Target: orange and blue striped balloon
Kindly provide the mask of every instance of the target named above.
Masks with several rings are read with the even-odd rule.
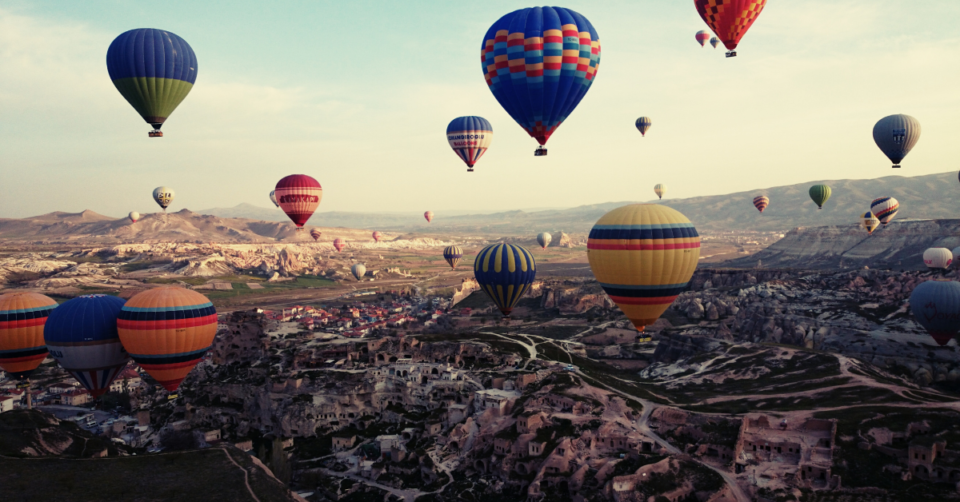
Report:
[[[588,258],[593,273],[607,294],[640,331],[657,320],[687,286],[698,263],[700,251],[700,237],[693,225],[684,215],[671,208],[655,204],[633,204],[616,209],[601,217],[590,232],[588,240]]]
[[[0,295],[0,369],[19,379],[26,379],[40,364],[48,354],[43,335],[45,324],[50,313],[57,305],[56,301],[42,294],[22,292]]]
[[[196,292],[177,287],[160,287],[135,294],[123,307],[118,318],[118,328],[120,339],[130,356],[155,379],[169,391],[174,391],[210,348],[217,331],[217,315],[212,303],[204,296]]]
[[[509,244],[494,244],[486,247],[479,252],[474,263],[474,272],[477,282],[497,306],[504,316],[508,316],[535,279],[536,271],[536,264],[533,255],[523,247]]]
[[[456,269],[457,264],[460,262],[463,256],[463,252],[461,248],[457,246],[447,246],[443,252],[443,256],[446,261],[451,267],[452,269]]]

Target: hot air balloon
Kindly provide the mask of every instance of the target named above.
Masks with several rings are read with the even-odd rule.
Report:
[[[931,335],[938,345],[943,346],[947,345],[951,339],[955,337],[960,329],[960,283],[954,281],[933,280],[920,283],[912,293],[909,300],[910,306],[915,319]]]
[[[710,38],[710,34],[705,30],[701,30],[696,33],[695,38],[698,43],[703,47]]]
[[[953,254],[949,249],[943,248],[929,248],[923,252],[923,262],[928,268],[935,269],[945,269],[949,268],[953,260]]]
[[[128,215],[129,220],[133,223],[135,223],[140,219],[140,215],[139,213],[135,211],[131,211]]]
[[[275,195],[275,190],[271,190],[269,194],[269,197],[271,201],[275,206],[279,208],[280,207]]]
[[[588,240],[588,259],[594,275],[604,290],[639,331],[656,321],[686,287],[697,266],[700,253],[700,237],[692,223],[677,210],[657,204],[634,204],[612,210],[599,219],[590,232]]]
[[[378,231],[374,231],[372,234],[372,238],[378,243],[381,239],[382,237],[382,233]]]
[[[715,50],[721,41],[716,37],[715,36],[710,39],[710,43]]]
[[[953,259],[954,263],[959,263],[957,259],[960,259],[960,247],[956,247],[951,251],[953,256]]]
[[[342,249],[346,247],[346,243],[343,239],[339,238],[338,238],[333,241],[333,245],[337,251],[338,252],[342,251]]]
[[[635,124],[637,129],[641,132],[643,138],[645,134],[652,126],[652,120],[648,117],[643,116],[637,119]]]
[[[452,269],[456,269],[457,264],[460,262],[463,256],[463,252],[461,248],[457,246],[447,246],[443,252],[443,256],[446,261],[451,267]]]
[[[809,190],[809,197],[818,205],[818,209],[822,209],[823,204],[827,202],[832,194],[832,190],[828,185],[813,185]]]
[[[322,232],[315,228],[310,231],[310,233],[311,237],[316,241],[318,241],[322,234]]]
[[[541,145],[535,152],[536,157],[546,155],[545,145],[550,137],[581,101],[595,79],[601,57],[601,45],[596,31],[586,18],[574,11],[558,7],[536,7],[517,10],[504,16],[495,22],[485,35],[481,48],[482,70],[491,92],[509,115]]]
[[[666,185],[662,184],[657,184],[654,188],[655,193],[658,197],[658,198],[662,200],[663,195],[666,193],[667,189]]]
[[[534,280],[536,273],[536,263],[532,254],[521,246],[509,244],[495,244],[483,248],[478,254],[475,260],[474,269],[475,278],[483,291],[488,295],[504,316],[509,316],[515,306]]]
[[[549,245],[552,239],[551,234],[544,232],[537,235],[537,240],[538,244],[543,248],[541,249],[546,249]]]
[[[149,137],[162,137],[161,126],[192,89],[197,77],[198,65],[195,53],[186,41],[171,32],[154,29],[134,29],[119,35],[109,46],[106,59],[109,76],[120,93],[154,130],[149,133]]]
[[[117,325],[117,319],[125,302],[122,298],[106,295],[85,295],[69,300],[51,312],[44,329],[44,339],[51,356],[85,388],[89,391],[94,398],[98,398],[109,390],[110,384],[126,365],[130,358],[120,341]]]
[[[175,196],[174,191],[166,186],[156,187],[152,194],[155,201],[163,210],[165,212],[168,207],[172,202]]]
[[[40,364],[48,353],[43,337],[44,326],[51,311],[57,307],[57,302],[42,294],[25,292],[16,292],[0,295],[0,369],[21,380],[26,379]]]
[[[299,232],[312,215],[321,201],[323,193],[321,185],[313,178],[307,175],[298,174],[286,176],[278,182],[275,188],[275,196],[280,207],[295,224]]]
[[[880,224],[880,220],[876,218],[872,212],[868,211],[861,216],[860,223],[861,227],[868,231],[868,234],[872,234],[872,233]]]
[[[738,44],[763,10],[767,0],[726,0],[718,2],[717,0],[694,0],[695,7],[702,18],[728,50],[727,57],[735,57]]]
[[[434,214],[432,211],[427,211],[424,213],[424,217],[428,223],[432,222],[432,221]]]
[[[881,197],[872,201],[871,206],[871,210],[884,226],[893,220],[899,209],[899,203],[894,197]]]
[[[457,117],[448,125],[446,133],[449,145],[454,151],[468,166],[467,172],[473,172],[475,164],[491,145],[493,132],[491,124],[485,118],[474,116]]]
[[[351,271],[355,278],[359,281],[363,278],[366,272],[366,268],[365,265],[361,264],[356,264],[352,266]]]
[[[761,214],[769,204],[769,198],[765,196],[758,196],[753,199],[753,204],[759,211]]]
[[[877,145],[893,164],[892,168],[901,168],[900,163],[908,154],[918,141],[921,133],[921,127],[918,120],[908,115],[899,114],[885,117],[876,123],[873,130],[873,136]]]
[[[200,293],[178,287],[163,286],[138,293],[128,300],[119,314],[117,324],[120,340],[132,358],[168,391],[174,391],[210,348],[217,332],[217,315],[212,303]]]

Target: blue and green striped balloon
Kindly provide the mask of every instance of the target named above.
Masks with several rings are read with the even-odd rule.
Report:
[[[128,31],[118,36],[111,44],[107,53],[107,68],[111,79],[118,90],[144,119],[153,126],[155,131],[151,136],[163,136],[158,130],[169,116],[190,92],[196,80],[198,67],[196,55],[188,43],[177,35],[163,30],[143,28]]]
[[[486,247],[479,252],[474,263],[474,272],[477,282],[497,306],[504,316],[508,316],[535,279],[536,271],[536,264],[533,255],[523,247],[509,244],[495,244]]]

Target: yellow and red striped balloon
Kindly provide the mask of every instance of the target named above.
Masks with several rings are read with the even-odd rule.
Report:
[[[160,287],[139,293],[126,302],[120,313],[117,325],[120,339],[130,356],[155,379],[169,391],[174,391],[210,348],[217,331],[217,315],[212,303],[204,296],[196,292],[178,287]]]
[[[57,305],[56,301],[42,294],[26,292],[16,292],[0,295],[0,369],[19,379],[25,379],[39,366],[48,353],[43,336],[45,324],[50,313]]]
[[[692,223],[678,211],[658,204],[633,204],[616,209],[601,217],[590,232],[588,242],[588,257],[593,274],[609,296],[641,332],[646,325],[656,321],[686,287],[697,266],[700,252],[700,237]]]
[[[753,199],[754,206],[759,210],[760,214],[765,210],[769,203],[769,198],[765,196],[758,196]]]

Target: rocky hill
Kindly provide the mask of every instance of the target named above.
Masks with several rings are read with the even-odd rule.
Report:
[[[784,238],[756,254],[723,263],[723,267],[752,268],[760,264],[765,268],[791,268],[818,269],[860,267],[924,270],[922,255],[925,249],[932,247],[944,247],[950,249],[960,246],[960,219],[944,220],[895,220],[885,227],[878,228],[871,236],[854,224],[837,226],[801,227],[787,233]]]

